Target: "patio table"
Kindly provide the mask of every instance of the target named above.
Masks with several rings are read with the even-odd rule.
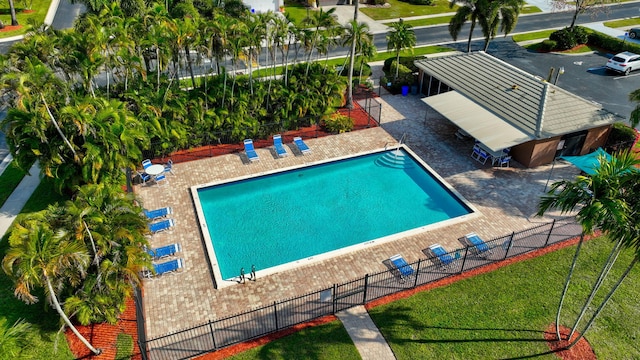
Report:
[[[159,175],[160,174],[164,172],[164,165],[158,164],[154,164],[145,169],[145,172],[150,175],[153,176]]]

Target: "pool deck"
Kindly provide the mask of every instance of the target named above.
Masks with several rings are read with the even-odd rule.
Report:
[[[514,162],[510,168],[496,168],[476,162],[470,156],[473,140],[458,140],[454,135],[457,127],[429,108],[416,96],[383,95],[378,101],[382,103],[382,123],[380,127],[305,141],[312,150],[310,154],[302,155],[290,144],[284,144],[290,155],[285,158],[277,158],[272,148],[256,149],[261,161],[249,163],[244,153],[226,155],[173,165],[177,174],[167,176],[169,184],[165,186],[136,186],[135,190],[147,209],[169,206],[173,207],[176,226],[174,230],[154,235],[150,241],[152,246],[156,247],[176,242],[182,245],[185,269],[181,272],[144,281],[144,303],[147,338],[151,339],[213,320],[271,304],[276,301],[297,296],[387,269],[383,261],[400,252],[409,263],[425,257],[421,251],[433,243],[439,243],[449,250],[461,247],[458,238],[472,231],[487,239],[504,235],[550,221],[552,217],[540,218],[535,216],[537,205],[550,173],[551,165],[528,170]],[[300,267],[221,289],[215,289],[190,191],[191,186],[261,173],[377,149],[396,143],[406,133],[405,144],[478,209],[480,215],[462,223],[428,231]],[[557,163],[552,173],[551,181],[575,177],[580,171],[565,163]],[[390,204],[386,210],[391,217],[402,213],[402,204]]]

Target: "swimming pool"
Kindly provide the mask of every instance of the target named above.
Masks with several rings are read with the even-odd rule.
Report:
[[[397,150],[383,150],[342,159],[329,161],[244,179],[194,186],[192,192],[215,279],[218,286],[238,276],[242,267],[248,275],[253,264],[261,276],[288,268],[307,260],[318,260],[367,245],[408,235],[412,231],[424,231],[429,227],[442,226],[473,213],[474,209],[451,187],[408,149],[403,147]]]

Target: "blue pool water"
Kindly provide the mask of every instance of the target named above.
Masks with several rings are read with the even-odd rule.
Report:
[[[214,250],[223,280],[238,276],[241,266],[248,272],[252,265],[260,270],[302,259],[468,214],[472,211],[459,199],[406,152],[400,149],[400,156],[395,156],[393,152],[381,152],[244,180],[198,189],[198,196]]]

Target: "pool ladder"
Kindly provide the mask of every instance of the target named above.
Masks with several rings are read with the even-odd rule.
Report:
[[[408,134],[404,133],[397,145],[395,149],[391,151],[384,154],[376,160],[376,164],[383,166],[400,169],[406,169],[412,167],[412,163],[405,152],[401,151],[400,148],[406,139],[407,135]],[[384,149],[387,149],[386,145]]]

